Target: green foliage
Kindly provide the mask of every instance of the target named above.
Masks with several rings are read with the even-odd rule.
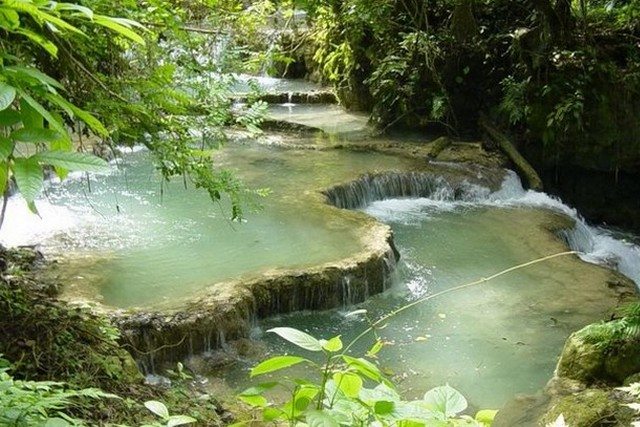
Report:
[[[183,415],[170,415],[169,411],[164,403],[157,401],[148,401],[143,404],[147,409],[161,419],[162,419],[162,423],[145,424],[141,427],[161,427],[159,426],[173,427],[195,423],[197,420],[191,417]]]
[[[158,167],[165,179],[178,177],[207,192],[214,202],[227,194],[232,203],[231,219],[241,219],[246,199],[261,193],[248,191],[226,171],[214,169],[210,152],[226,140],[224,127],[236,123],[257,133],[266,107],[262,104],[254,104],[237,113],[231,113],[230,88],[236,80],[228,72],[238,72],[252,50],[238,44],[240,34],[255,42],[274,5],[246,9],[239,0],[203,0],[179,3],[163,0],[114,2],[106,0],[77,0],[79,4],[33,0],[15,1],[3,0],[0,4],[0,29],[10,35],[2,44],[0,63],[0,186],[4,193],[10,180],[14,179],[30,207],[35,211],[34,202],[42,188],[42,171],[51,167],[63,179],[69,170],[104,171],[107,164],[86,155],[69,154],[88,136],[93,144],[145,144],[156,157]],[[127,18],[112,18],[113,14]]]
[[[0,424],[14,427],[41,425],[49,427],[60,427],[85,424],[81,420],[73,417],[65,412],[74,406],[79,404],[82,399],[118,399],[118,397],[93,388],[75,390],[67,387],[62,383],[47,381],[27,381],[17,380],[9,373],[10,367],[8,361],[0,358]]]
[[[623,317],[607,322],[598,323],[590,325],[583,329],[582,337],[586,342],[607,348],[618,342],[633,340],[640,340],[640,303],[632,303],[625,307],[623,311]]]
[[[237,398],[255,409],[262,422],[287,423],[292,426],[418,426],[490,426],[497,411],[479,411],[474,419],[461,413],[467,409],[467,401],[459,392],[447,385],[429,390],[421,400],[404,401],[393,385],[384,375],[375,362],[376,355],[384,345],[382,340],[377,340],[365,357],[354,357],[347,354],[340,335],[327,340],[319,339],[295,328],[281,327],[268,330],[302,349],[317,354],[325,363],[319,364],[306,357],[291,355],[275,356],[260,363],[251,370],[252,377],[276,373],[296,365],[304,364],[306,371],[311,373],[301,378],[290,378],[278,376],[277,380],[261,383],[242,392]],[[269,403],[268,394],[278,388],[290,391],[290,399],[283,403]],[[238,423],[234,425],[250,425],[254,420]]]
[[[0,168],[3,172],[0,192],[4,194],[8,187],[10,179],[14,178],[19,190],[32,210],[36,211],[35,200],[42,189],[44,168],[51,165],[59,176],[64,177],[68,170],[103,172],[108,168],[106,162],[96,157],[80,153],[73,153],[71,140],[62,120],[63,113],[70,120],[80,118],[98,134],[106,137],[106,131],[100,122],[89,113],[72,104],[61,93],[65,90],[59,82],[34,67],[31,63],[8,52],[4,52],[0,57],[0,113],[4,119],[0,127],[2,154]],[[134,22],[95,14],[89,9],[79,5],[44,1],[25,0],[20,2],[3,0],[0,4],[0,30],[19,38],[23,37],[42,48],[53,58],[57,57],[58,49],[52,38],[57,37],[85,36],[84,32],[75,25],[75,21],[81,22],[86,21],[109,28],[119,34],[142,43],[141,38],[130,30]]]

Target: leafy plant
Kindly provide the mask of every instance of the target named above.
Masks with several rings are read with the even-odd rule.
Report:
[[[408,401],[401,398],[392,382],[385,377],[375,362],[376,355],[385,345],[379,338],[364,357],[354,357],[346,353],[349,346],[344,346],[340,335],[324,341],[294,328],[280,327],[268,330],[302,349],[317,353],[324,362],[318,363],[306,357],[295,355],[283,355],[270,358],[251,368],[251,378],[279,372],[284,369],[299,365],[305,365],[305,369],[315,373],[316,380],[309,375],[302,378],[285,378],[259,384],[242,392],[237,398],[257,409],[262,421],[277,423],[285,422],[292,426],[462,426],[490,426],[497,411],[479,411],[474,418],[461,414],[467,407],[467,400],[457,391],[448,385],[432,389],[426,392],[422,399]],[[272,403],[267,398],[268,392],[277,388],[288,390],[291,398],[283,403]],[[235,425],[247,425],[252,421],[246,421]]]
[[[603,347],[610,347],[613,343],[628,340],[640,340],[640,303],[631,303],[622,310],[623,317],[615,320],[590,325],[583,329],[581,333],[583,339],[587,342]]]
[[[76,390],[67,388],[64,383],[47,381],[24,381],[14,379],[9,372],[10,367],[6,360],[0,359],[0,425],[20,427],[24,426],[43,425],[47,427],[60,427],[83,424],[82,420],[70,416],[66,411],[78,404],[78,399],[119,399],[115,395],[106,393],[94,388]]]
[[[197,420],[191,417],[183,415],[170,415],[169,411],[164,403],[157,401],[147,401],[143,404],[148,410],[157,416],[162,419],[162,423],[145,424],[141,427],[158,427],[163,426],[170,427],[174,427],[182,425],[191,424],[197,421]]]
[[[105,161],[92,155],[73,152],[73,145],[62,115],[66,115],[67,119],[84,121],[97,135],[106,137],[108,133],[104,126],[91,114],[68,101],[63,95],[64,89],[61,83],[15,56],[4,51],[0,57],[0,190],[6,203],[10,179],[14,179],[19,190],[32,211],[37,212],[35,200],[42,189],[44,168],[52,167],[58,176],[64,178],[70,169],[91,172],[103,172],[109,168]],[[74,21],[87,22],[107,28],[115,33],[139,43],[144,43],[141,37],[131,29],[138,24],[133,21],[96,14],[89,8],[76,4],[29,0],[15,1],[3,0],[0,4],[0,30],[19,38],[24,38],[43,49],[48,55],[55,59],[59,53],[53,37],[85,36],[84,32],[75,25]],[[4,218],[4,207],[0,219],[0,227]]]

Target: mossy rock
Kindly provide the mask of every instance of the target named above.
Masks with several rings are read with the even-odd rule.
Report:
[[[587,390],[571,395],[560,398],[555,404],[552,404],[548,412],[543,416],[541,424],[546,425],[555,421],[560,415],[564,416],[567,425],[574,427],[581,427],[607,425],[617,425],[611,423],[616,421],[616,413],[619,408],[618,403],[610,399],[608,391],[593,389],[587,389]]]
[[[627,377],[640,371],[640,341],[636,340],[622,341],[607,341],[606,335],[611,323],[603,323],[588,326],[579,331],[572,334],[567,340],[558,364],[557,376],[576,380],[588,385],[598,381],[612,382],[616,384],[622,384]]]
[[[603,377],[605,372],[605,367],[606,353],[604,348],[595,344],[585,341],[579,331],[572,334],[567,340],[558,363],[557,374],[560,377],[576,380],[586,384],[589,384]]]

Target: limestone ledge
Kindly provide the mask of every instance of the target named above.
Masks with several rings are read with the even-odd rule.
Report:
[[[340,211],[344,215],[348,216],[364,225],[367,231],[361,238],[363,250],[345,259],[303,269],[275,269],[256,276],[221,282],[212,285],[190,298],[180,301],[173,301],[171,306],[123,310],[92,302],[93,307],[110,317],[121,331],[124,343],[129,346],[145,372],[154,372],[159,365],[177,361],[191,355],[218,349],[228,341],[246,337],[255,320],[274,315],[303,310],[319,310],[340,307],[363,301],[369,296],[384,291],[399,255],[394,246],[391,228],[360,212]]]

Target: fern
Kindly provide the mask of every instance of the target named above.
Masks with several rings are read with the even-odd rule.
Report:
[[[612,321],[595,324],[587,326],[580,332],[580,336],[585,342],[603,347],[610,347],[614,342],[640,340],[640,303],[634,303],[625,307],[622,311],[624,317]]]

